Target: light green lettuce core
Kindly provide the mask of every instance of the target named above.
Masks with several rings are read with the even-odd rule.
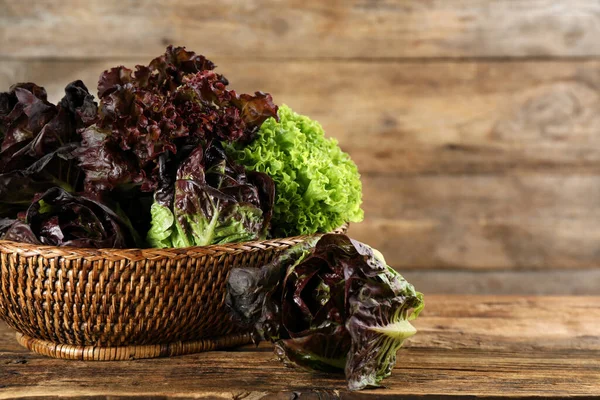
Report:
[[[189,229],[189,235],[170,209],[155,202],[151,207],[152,224],[147,236],[147,241],[152,247],[161,248],[201,246],[206,246],[212,244],[221,244],[248,241],[256,239],[256,235],[246,229],[246,225],[258,224],[262,223],[262,211],[254,207],[235,205],[236,217],[227,218],[224,222],[220,220],[220,212],[214,211],[210,220],[201,213],[195,214],[184,214],[183,218]]]
[[[276,197],[272,221],[273,235],[280,237],[331,231],[346,222],[361,222],[364,215],[361,207],[362,187],[357,167],[347,154],[340,149],[336,140],[325,138],[322,126],[317,122],[294,112],[286,105],[282,105],[278,112],[280,123],[271,117],[263,123],[254,141],[248,145],[235,144],[226,146],[227,153],[239,163],[251,170],[267,173],[274,180]]]

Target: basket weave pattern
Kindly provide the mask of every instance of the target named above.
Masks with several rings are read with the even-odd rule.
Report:
[[[0,240],[0,317],[17,331],[20,343],[37,352],[55,357],[86,359],[123,359],[182,354],[232,346],[247,343],[249,338],[237,330],[231,320],[225,302],[227,277],[233,267],[259,267],[272,260],[277,253],[307,238],[292,238],[178,249],[86,249],[63,247],[41,246]],[[335,232],[345,232],[347,227],[342,227]],[[107,349],[102,355],[98,352],[103,348]],[[94,350],[96,355],[85,353]]]

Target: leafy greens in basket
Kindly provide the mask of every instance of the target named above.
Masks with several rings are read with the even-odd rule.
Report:
[[[217,144],[208,147],[206,154],[199,146],[179,167],[174,184],[165,189],[171,192],[167,197],[169,201],[158,199],[152,206],[152,226],[148,234],[148,242],[154,247],[185,247],[194,245],[198,246],[245,241],[266,237],[273,202],[274,190],[273,182],[265,173],[246,173],[243,168],[228,161],[222,148]]]
[[[285,106],[279,108],[268,93],[240,94],[228,88],[228,79],[215,72],[213,62],[183,48],[169,46],[164,54],[133,70],[120,66],[101,73],[98,83],[98,104],[80,80],[67,85],[63,99],[56,105],[49,103],[44,89],[32,83],[17,83],[0,96],[0,239],[43,245],[103,248],[201,246],[331,231],[345,223],[362,221],[360,176],[356,166],[334,139],[326,139],[321,125]],[[386,264],[378,252],[343,235],[313,237],[281,254],[277,259],[259,269],[241,268],[232,270],[227,300],[240,321],[254,329],[255,339],[273,340],[278,356],[287,363],[323,370],[345,370],[350,390],[378,386],[395,364],[396,350],[415,330],[408,321],[416,317],[423,306],[422,295]]]
[[[347,222],[362,220],[360,178],[355,165],[333,140],[325,139],[321,126],[283,106],[279,113],[271,95],[258,91],[253,94],[240,94],[228,87],[228,79],[214,71],[215,65],[205,57],[178,47],[169,46],[164,54],[134,69],[119,66],[103,72],[98,79],[98,103],[79,80],[67,85],[65,97],[56,105],[49,103],[44,89],[32,83],[16,84],[0,96],[0,218],[5,218],[0,238],[33,241],[61,246],[124,247],[181,247],[227,243],[329,231]],[[28,214],[40,197],[56,187],[62,189],[61,198],[72,196],[87,204],[95,203],[113,212],[122,222],[116,229],[132,226],[137,235],[118,234],[119,240],[108,240],[94,229],[102,227],[102,223],[71,219],[63,206],[54,217],[69,222],[69,233],[77,225],[77,240],[50,240],[31,224]]]

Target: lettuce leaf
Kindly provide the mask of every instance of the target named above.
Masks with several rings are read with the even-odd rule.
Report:
[[[198,146],[178,168],[176,179],[172,186],[166,185],[157,192],[151,209],[152,221],[147,237],[148,243],[154,247],[185,247],[255,240],[266,237],[274,196],[274,184],[268,176],[258,173],[247,175],[243,167],[230,163],[220,145],[207,145],[207,151]]]
[[[16,219],[5,230],[1,239],[56,246],[89,247],[98,248],[120,248],[137,247],[140,243],[139,237],[126,217],[114,211],[106,205],[84,196],[73,195],[58,187],[53,187],[36,197],[24,214],[23,219]]]
[[[14,219],[5,218],[0,220],[0,238],[3,240],[8,240],[18,242],[34,244],[38,245],[42,244],[37,237],[28,224],[22,221]]]
[[[202,56],[178,47],[169,46],[164,55],[154,59],[147,66],[138,65],[134,71],[122,66],[105,71],[100,77],[98,86],[100,105],[98,122],[84,133],[84,141],[78,155],[86,175],[85,187],[87,192],[98,196],[119,188],[137,186],[144,192],[153,192],[160,186],[163,178],[159,173],[160,156],[175,157],[182,162],[196,146],[204,146],[216,139],[227,141],[249,140],[265,119],[277,116],[277,109],[270,95],[261,92],[239,95],[234,91],[227,88],[228,82],[226,78],[214,72],[214,64]]]
[[[409,321],[417,317],[424,305],[423,296],[399,274],[386,264],[379,252],[375,252],[368,246],[343,235],[327,234],[318,239],[311,239],[284,252],[272,262],[260,268],[237,268],[232,270],[229,276],[227,302],[239,322],[253,330],[255,340],[265,339],[274,342],[276,355],[285,363],[306,368],[327,371],[345,371],[349,389],[354,390],[380,386],[382,380],[390,375],[396,362],[396,353],[406,339],[417,332]]]
[[[227,152],[236,161],[251,170],[266,173],[275,180],[276,196],[272,220],[273,236],[283,237],[320,232],[329,232],[347,222],[359,222],[364,218],[361,206],[362,187],[357,167],[346,153],[342,152],[335,140],[325,138],[323,128],[316,122],[293,112],[289,107],[283,105],[278,110],[279,122],[273,118],[266,120],[260,128],[255,139],[250,144],[238,143],[226,145]]]
[[[56,105],[49,103],[44,89],[32,83],[20,83],[12,86],[8,92],[0,93],[0,132],[2,139],[0,150],[0,217],[14,217],[19,212],[26,210],[32,201],[35,194],[44,192],[55,185],[71,192],[79,190],[83,181],[83,174],[78,166],[73,152],[77,147],[80,140],[78,129],[84,128],[95,121],[97,114],[97,106],[92,96],[81,81],[74,81],[65,87],[65,97]]]

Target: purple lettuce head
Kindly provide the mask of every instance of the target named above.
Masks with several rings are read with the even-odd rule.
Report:
[[[396,361],[396,353],[405,339],[417,332],[408,320],[416,318],[423,307],[423,296],[398,273],[386,265],[380,254],[369,247],[344,235],[327,234],[319,239],[311,239],[284,252],[277,259],[261,268],[238,268],[231,271],[228,287],[228,303],[239,321],[254,329],[255,338],[274,341],[276,353],[283,362],[324,371],[344,370],[350,390],[379,386],[381,381],[390,374]]]

